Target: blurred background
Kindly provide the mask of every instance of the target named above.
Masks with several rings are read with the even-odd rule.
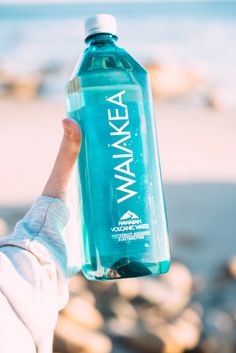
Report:
[[[88,0],[68,2],[64,1],[44,0],[38,3],[29,0],[25,3],[18,1],[0,1],[0,236],[12,231],[16,221],[22,217],[32,202],[41,192],[52,167],[62,135],[61,120],[66,116],[65,107],[64,88],[77,59],[85,46],[83,24],[85,17],[98,13],[109,13],[116,16],[118,23],[119,45],[124,47],[142,63],[150,72],[157,122],[159,143],[170,233],[173,262],[170,272],[166,276],[99,283],[88,282],[79,274],[70,280],[70,302],[60,315],[55,333],[54,352],[61,353],[160,353],[236,353],[236,162],[236,1],[110,1],[104,2]]]

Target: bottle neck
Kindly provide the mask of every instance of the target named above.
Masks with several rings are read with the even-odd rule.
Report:
[[[87,43],[89,45],[94,45],[104,43],[115,44],[115,41],[117,41],[118,37],[109,33],[98,33],[94,34],[89,36],[90,37],[85,38],[85,43]]]

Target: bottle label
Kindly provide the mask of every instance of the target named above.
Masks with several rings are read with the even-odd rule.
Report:
[[[136,182],[136,176],[134,168],[134,156],[132,148],[129,143],[132,141],[132,138],[130,130],[129,112],[128,107],[123,100],[123,96],[126,92],[126,90],[123,90],[111,96],[106,98],[106,101],[110,103],[108,110],[108,119],[110,128],[111,146],[113,149],[113,153],[112,157],[114,160],[114,177],[121,181],[120,186],[117,187],[118,194],[117,203],[120,203],[138,194],[133,188],[133,186]]]
[[[83,136],[81,150],[79,157],[79,172],[82,198],[83,220],[83,235],[85,252],[107,258],[111,258],[111,262],[124,256],[139,256],[141,261],[156,261],[164,256],[163,238],[158,235],[163,232],[164,222],[160,221],[163,216],[163,208],[156,196],[160,194],[157,180],[156,163],[151,130],[147,123],[144,113],[143,100],[140,87],[136,85],[119,85],[121,86],[93,87],[82,90],[80,99],[81,105],[77,118],[81,127]]]
[[[111,237],[116,240],[120,242],[127,241],[141,240],[145,240],[144,247],[149,247],[149,240],[146,238],[150,236],[150,228],[148,223],[144,223],[141,218],[140,218],[134,213],[128,210],[120,219],[118,222],[117,226],[115,226],[111,227]]]

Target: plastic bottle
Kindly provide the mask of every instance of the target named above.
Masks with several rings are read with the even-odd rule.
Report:
[[[88,44],[67,85],[67,101],[68,115],[79,123],[83,137],[81,150],[78,160],[78,178],[77,185],[81,218],[82,270],[86,277],[93,280],[105,280],[134,277],[164,273],[168,271],[170,264],[170,255],[167,224],[158,151],[156,129],[148,73],[135,59],[122,48],[117,47],[116,22],[113,16],[106,14],[100,14],[87,20],[85,24],[86,35],[85,42]]]

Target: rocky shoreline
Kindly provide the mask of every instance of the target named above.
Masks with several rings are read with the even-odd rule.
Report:
[[[109,282],[87,282],[80,274],[70,280],[70,300],[67,306],[60,314],[55,334],[54,348],[56,352],[71,353],[75,352],[98,353],[107,353],[112,352],[116,349],[121,352],[146,353],[180,353],[184,352],[205,353],[234,353],[236,346],[236,307],[227,310],[229,303],[225,296],[226,290],[235,290],[236,286],[232,276],[225,275],[224,279],[218,279],[213,283],[208,284],[198,277],[194,277],[190,272],[187,267],[180,263],[174,261],[169,273],[161,277],[120,280]],[[206,306],[206,296],[208,301]]]
[[[203,276],[194,274],[182,263],[178,261],[173,261],[170,272],[162,276],[147,277],[101,282],[88,282],[80,273],[69,280],[70,299],[66,307],[61,311],[55,331],[54,348],[54,353],[156,353],[234,353],[236,349],[236,305],[235,301],[236,285],[236,262],[234,255],[209,282]],[[0,219],[0,236],[6,234],[9,228],[6,220]],[[19,213],[15,212],[15,217],[19,217]]]
[[[224,90],[216,88],[209,78],[200,68],[196,67],[183,68],[173,64],[161,63],[148,63],[144,64],[145,68],[149,71],[151,82],[152,90],[154,98],[161,102],[165,102],[173,104],[182,104],[200,107],[206,107],[210,109],[221,111],[232,109],[232,105],[224,94]],[[61,79],[64,82],[61,88],[61,95],[64,91],[64,86],[69,74],[66,68],[57,63],[45,66],[31,72],[25,72],[17,71],[13,72],[6,68],[0,66],[0,97],[9,98],[14,98],[24,100],[31,100],[39,97],[43,97],[49,94],[48,89],[52,93],[54,89],[57,93],[57,85],[61,86]]]

